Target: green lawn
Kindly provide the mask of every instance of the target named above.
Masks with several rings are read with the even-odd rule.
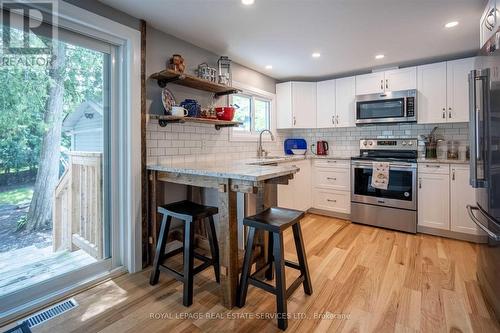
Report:
[[[2,192],[0,192],[0,204],[18,204],[30,202],[33,194],[32,186],[26,185],[28,186],[21,186],[21,187]]]

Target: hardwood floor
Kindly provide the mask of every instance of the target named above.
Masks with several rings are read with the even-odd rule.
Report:
[[[500,332],[499,327],[483,300],[476,280],[475,263],[477,246],[471,243],[424,235],[413,235],[353,224],[340,220],[310,214],[303,220],[302,225],[314,290],[313,296],[307,296],[300,287],[287,303],[290,317],[288,332],[417,332]],[[149,270],[131,275],[126,275],[104,283],[75,296],[80,307],[35,328],[32,332],[211,332],[279,332],[274,318],[261,318],[275,313],[275,301],[273,295],[250,286],[246,306],[242,309],[226,310],[219,302],[218,287],[213,276],[213,270],[209,269],[195,277],[194,304],[189,308],[182,307],[181,284],[162,273],[160,282],[156,287],[149,286]],[[286,258],[296,260],[291,232],[286,235]],[[287,269],[287,281],[293,281],[295,271]]]

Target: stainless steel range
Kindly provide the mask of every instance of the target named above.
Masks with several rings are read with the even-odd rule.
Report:
[[[353,222],[393,229],[412,233],[416,233],[417,227],[417,147],[418,143],[417,139],[362,139],[360,143],[360,156],[351,158],[351,182],[352,186],[351,195],[351,218]],[[381,161],[389,163],[389,173],[387,189],[372,188],[373,163]]]

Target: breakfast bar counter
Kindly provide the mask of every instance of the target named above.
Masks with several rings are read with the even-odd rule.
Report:
[[[222,303],[228,308],[232,308],[236,301],[238,274],[238,252],[237,203],[236,196],[238,192],[254,194],[256,198],[256,211],[260,212],[269,207],[277,205],[277,184],[286,184],[299,169],[291,164],[260,165],[260,161],[199,161],[197,162],[177,162],[148,164],[147,168],[149,175],[148,207],[149,235],[151,241],[150,258],[154,257],[154,251],[159,230],[160,219],[157,212],[158,205],[164,204],[163,190],[168,188],[168,183],[180,184],[205,188],[212,188],[217,190],[217,199],[219,211],[218,237],[220,252],[220,260]],[[267,249],[264,235],[259,235],[256,240],[256,245],[260,247],[260,255],[256,261],[257,268],[264,267]],[[159,186],[163,184],[167,186]]]

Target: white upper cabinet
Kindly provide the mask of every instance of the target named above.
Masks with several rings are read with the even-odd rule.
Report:
[[[449,122],[469,122],[469,100],[468,79],[468,75],[474,68],[475,58],[466,58],[453,61],[447,61],[447,118]]]
[[[356,76],[356,95],[371,94],[384,92],[384,72],[377,72],[375,73],[365,74]]]
[[[446,62],[442,62],[426,65],[418,66],[417,71],[418,76],[417,80],[418,86],[417,111],[418,123],[435,123],[446,122],[447,115],[446,112],[446,88],[447,84],[446,79]]]
[[[335,111],[336,99],[335,88],[336,84],[335,80],[330,80],[324,81],[317,82],[317,105],[316,128],[328,128],[335,127],[336,123],[336,109]]]
[[[285,82],[276,85],[277,105],[277,129],[290,128],[316,128],[316,82]]]
[[[356,76],[356,95],[379,93],[391,91],[405,90],[412,89],[416,89],[417,85],[416,80],[416,67],[408,67],[410,68],[396,69]]]
[[[356,111],[355,107],[356,83],[355,77],[347,77],[345,78],[337,79],[335,83],[335,93],[336,97],[335,101],[336,121],[336,127],[355,127],[355,117]]]
[[[276,98],[277,128],[293,128],[292,98],[292,82],[285,82],[283,83],[276,84]]]
[[[385,91],[397,91],[402,90],[417,89],[417,72],[416,67],[408,67],[408,68],[389,70],[384,72],[385,77],[384,82]]]
[[[443,62],[420,66],[417,67],[418,79],[418,92],[417,107],[418,123],[469,122],[469,105],[468,74],[474,67],[476,58],[466,58],[452,61]]]

